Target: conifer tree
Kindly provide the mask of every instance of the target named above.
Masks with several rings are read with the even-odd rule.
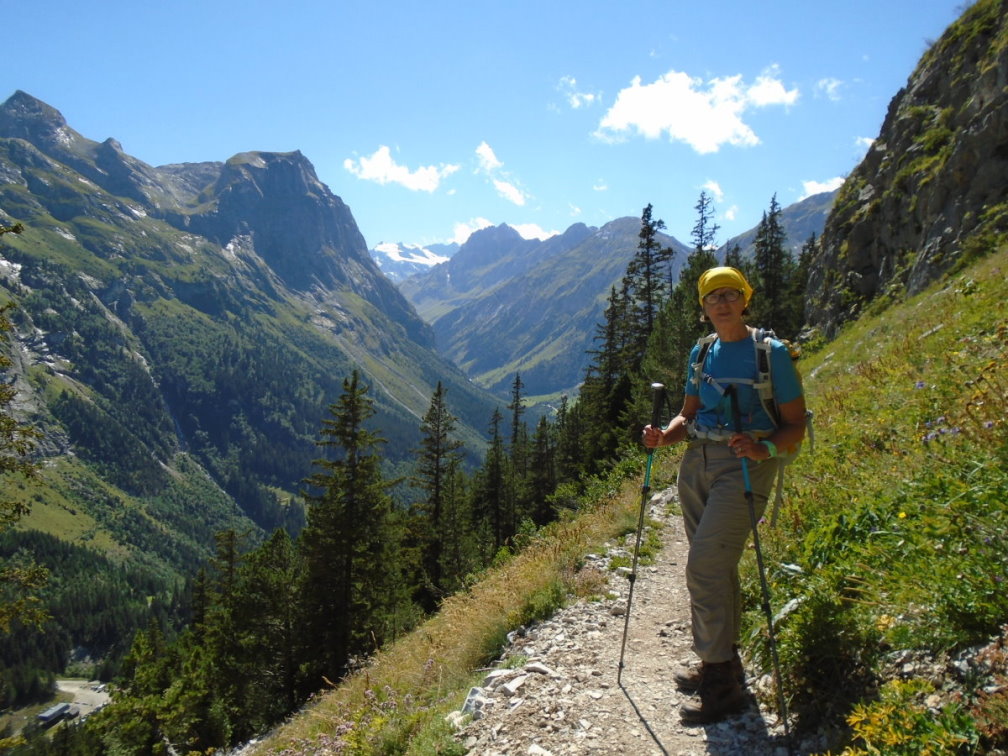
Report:
[[[300,538],[305,561],[305,580],[302,593],[305,615],[305,633],[313,644],[311,666],[317,673],[314,684],[321,683],[323,675],[335,680],[347,670],[352,656],[370,653],[382,637],[393,608],[387,604],[396,595],[399,565],[387,562],[385,550],[389,523],[390,499],[381,472],[377,448],[384,440],[365,426],[374,412],[374,404],[356,369],[343,383],[343,393],[335,404],[330,405],[317,445],[332,455],[314,462],[321,469],[306,480],[312,489],[304,495],[309,504],[307,524]]]
[[[745,273],[744,269],[746,264],[741,255],[741,249],[737,241],[726,250],[724,260],[724,265],[735,268]]]
[[[549,499],[557,485],[554,430],[544,415],[537,425],[531,446],[529,485],[530,500],[532,504],[530,514],[534,523],[539,526],[545,525],[554,519],[554,513]]]
[[[628,364],[633,360],[626,355],[632,350],[628,334],[631,309],[628,302],[628,279],[624,278],[622,290],[618,292],[612,286],[608,306],[604,312],[605,322],[596,326],[596,340],[600,345],[598,349],[588,351],[594,357],[586,370],[579,403],[584,424],[584,438],[581,463],[584,470],[596,474],[608,465],[625,435],[621,430],[620,423],[631,396],[632,378],[639,371]]]
[[[207,616],[210,606],[210,582],[206,567],[201,566],[191,582],[190,597],[191,620],[189,626],[193,633],[201,640],[205,629]]]
[[[238,643],[243,675],[248,678],[247,694],[242,706],[242,720],[240,728],[250,733],[255,733],[280,720],[295,709],[298,702],[298,669],[301,658],[302,632],[299,622],[299,587],[303,580],[304,564],[301,556],[285,529],[277,529],[265,542],[247,556],[240,569],[236,608]]]
[[[119,687],[134,697],[158,696],[168,687],[175,672],[175,661],[161,628],[152,619],[146,630],[138,631],[121,667]]]
[[[175,711],[172,715],[179,723],[206,719],[207,724],[196,726],[191,733],[185,725],[179,725],[186,733],[179,733],[179,743],[185,743],[185,738],[194,739],[190,746],[202,745],[202,747],[227,745],[227,740],[210,742],[199,739],[219,735],[222,730],[230,733],[232,721],[242,719],[247,687],[256,671],[247,666],[245,656],[239,642],[239,634],[247,618],[239,616],[239,573],[244,561],[242,536],[230,529],[215,534],[216,553],[211,563],[215,577],[211,585],[209,606],[205,616],[202,642],[187,644],[188,653],[182,662],[182,672],[173,684],[176,693],[166,697],[177,700],[176,708],[193,707],[186,711]],[[209,727],[201,733],[196,731],[202,727]]]
[[[563,395],[556,413],[555,428],[555,467],[557,486],[567,483],[578,483],[582,467],[581,462],[582,458],[581,449],[583,430],[581,419],[581,402],[571,403],[566,395]]]
[[[694,208],[697,212],[697,220],[692,230],[691,235],[694,250],[710,250],[714,249],[717,232],[721,229],[714,220],[713,198],[708,195],[703,189]]]
[[[788,284],[787,295],[787,302],[783,327],[779,336],[796,340],[805,323],[805,309],[807,285],[811,261],[818,247],[818,240],[814,231],[803,245],[800,251],[798,260],[792,271],[791,279]]]
[[[159,720],[165,740],[187,753],[214,751],[232,742],[234,719],[243,715],[235,712],[234,701],[228,701],[229,687],[233,682],[228,676],[229,671],[218,666],[212,648],[188,642],[192,636],[184,636],[179,646],[183,656],[180,670],[160,697]]]
[[[422,499],[415,507],[417,531],[414,537],[418,542],[422,575],[417,597],[422,608],[428,612],[433,611],[446,593],[447,582],[444,567],[444,552],[459,549],[458,544],[449,543],[447,538],[466,535],[450,531],[447,513],[449,485],[454,483],[452,477],[460,459],[461,442],[452,437],[457,420],[449,411],[445,399],[445,391],[440,380],[432,397],[431,404],[421,423],[422,440],[417,452],[416,470],[411,484],[422,492]]]
[[[510,449],[513,459],[520,445],[522,425],[522,417],[525,408],[523,403],[522,392],[524,385],[520,378],[520,374],[516,372],[514,382],[513,380],[511,393],[512,399],[507,408],[511,411],[512,420],[511,423],[511,436]]]
[[[528,482],[529,466],[529,441],[527,424],[521,419],[525,410],[522,392],[524,385],[518,372],[512,384],[511,401],[508,406],[511,413],[511,432],[509,452],[509,488],[512,498],[508,508],[512,518],[508,528],[510,532],[515,533],[520,522],[530,514],[531,502]]]
[[[718,264],[714,253],[716,233],[719,227],[714,223],[712,200],[703,190],[696,205],[697,220],[692,230],[693,248],[680,271],[679,278],[666,306],[661,313],[648,346],[645,368],[648,380],[639,383],[634,406],[636,422],[641,426],[648,421],[650,402],[650,382],[657,381],[664,383],[671,406],[676,410],[681,406],[686,375],[686,364],[690,353],[698,338],[706,333],[709,327],[700,320],[702,313],[697,296],[697,286],[700,276],[706,270]]]
[[[630,312],[633,318],[632,339],[639,354],[643,353],[644,346],[654,326],[654,321],[670,290],[670,281],[665,274],[670,268],[674,252],[672,248],[662,248],[656,236],[666,226],[662,220],[653,218],[653,207],[649,203],[642,212],[637,252],[628,265],[626,272],[627,288],[632,301]],[[633,367],[639,367],[640,357]]]
[[[476,548],[472,526],[472,515],[470,504],[469,480],[461,464],[461,457],[452,460],[446,472],[446,479],[443,518],[443,528],[445,535],[441,557],[442,561],[442,573],[445,593],[450,594],[456,592],[464,587],[466,576],[477,567]]]
[[[477,474],[473,494],[473,505],[474,529],[481,534],[480,547],[485,561],[499,550],[512,533],[508,532],[507,525],[510,519],[507,507],[509,501],[507,467],[507,460],[500,432],[500,425],[503,419],[499,409],[495,409],[491,417],[490,426],[490,442],[481,468]],[[487,553],[489,547],[491,552]]]
[[[779,336],[791,336],[785,332],[791,328],[788,315],[790,282],[793,275],[795,264],[789,251],[785,248],[786,234],[781,224],[781,209],[774,194],[771,200],[770,209],[764,213],[756,232],[752,274],[750,282],[759,295],[754,300],[749,319],[754,325],[775,329]]]
[[[111,702],[89,719],[89,723],[101,731],[104,744],[110,753],[126,753],[130,754],[163,753],[166,734],[163,729],[164,693],[180,673],[181,666],[175,650],[166,641],[160,627],[152,619],[147,629],[136,632],[129,651],[123,661]]]

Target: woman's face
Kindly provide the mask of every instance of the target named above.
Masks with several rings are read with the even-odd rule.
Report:
[[[715,325],[733,323],[742,319],[742,314],[746,306],[744,296],[740,290],[729,287],[723,287],[708,293],[704,298],[703,310],[710,321]]]

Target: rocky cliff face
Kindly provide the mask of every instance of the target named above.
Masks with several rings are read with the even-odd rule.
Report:
[[[984,254],[1008,231],[1008,1],[981,0],[968,9],[925,54],[905,87],[893,99],[878,137],[863,161],[842,186],[822,235],[820,251],[810,274],[807,321],[830,335],[874,298],[896,290],[919,291],[961,261]]]
[[[371,256],[348,207],[319,180],[310,161],[297,151],[290,153],[247,152],[235,156],[222,164],[175,165],[160,170],[171,176],[174,192],[184,202],[164,214],[165,219],[177,228],[198,234],[223,247],[241,241],[251,246],[287,288],[326,300],[331,289],[351,290],[403,326],[410,338],[426,347],[432,344],[430,329],[419,318],[391,282],[381,275]]]

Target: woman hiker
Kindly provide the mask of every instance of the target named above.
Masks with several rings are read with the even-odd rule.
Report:
[[[805,402],[798,376],[786,345],[772,340],[770,354],[773,389],[781,420],[776,428],[752,386],[758,373],[754,334],[744,319],[753,291],[741,272],[731,266],[707,269],[697,283],[703,320],[712,323],[717,337],[704,352],[703,365],[696,365],[701,353],[700,343],[691,351],[683,407],[665,428],[644,427],[643,443],[650,448],[688,441],[680,464],[677,486],[689,547],[685,578],[690,596],[693,649],[702,663],[674,675],[679,690],[698,694],[681,706],[681,720],[689,725],[715,722],[743,709],[744,672],[738,650],[742,606],[738,567],[751,527],[741,459],[746,457],[757,520],[763,515],[778,467],[777,450],[797,447],[805,433]],[[730,395],[735,392],[744,432],[736,433]]]

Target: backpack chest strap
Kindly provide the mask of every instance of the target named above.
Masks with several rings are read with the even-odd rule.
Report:
[[[749,385],[756,389],[759,384],[755,381],[751,379],[735,378],[724,378],[716,379],[703,371],[700,376],[700,380],[712,387],[722,396],[723,396],[731,385]]]

